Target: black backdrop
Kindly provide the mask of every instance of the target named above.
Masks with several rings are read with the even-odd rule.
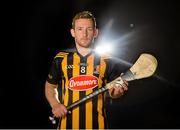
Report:
[[[52,113],[44,95],[44,84],[53,57],[59,50],[72,46],[73,40],[70,35],[71,21],[74,14],[79,11],[88,10],[93,12],[97,20],[98,26],[100,29],[105,27],[108,20],[113,18],[113,24],[110,29],[116,36],[120,37],[121,35],[128,34],[134,31],[137,32],[130,38],[125,39],[123,42],[129,43],[120,50],[124,53],[116,53],[117,57],[133,63],[140,54],[144,52],[149,52],[156,56],[159,62],[158,69],[155,76],[150,78],[129,83],[129,90],[123,98],[115,100],[109,100],[107,106],[110,128],[180,128],[180,107],[178,106],[180,97],[179,75],[179,52],[180,48],[179,41],[179,33],[178,16],[179,6],[176,1],[161,1],[113,0],[100,1],[92,0],[79,0],[75,1],[61,0],[34,1],[30,0],[24,1],[16,1],[7,3],[6,9],[8,20],[8,25],[6,25],[8,33],[8,42],[3,42],[7,47],[1,55],[5,58],[0,61],[3,66],[2,71],[1,100],[0,128],[55,128],[49,123],[48,116]]]

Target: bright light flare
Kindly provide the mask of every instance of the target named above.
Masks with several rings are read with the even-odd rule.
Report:
[[[109,44],[103,44],[105,45],[102,44],[100,45],[99,45],[95,48],[95,52],[99,54],[111,53],[113,51],[113,47]]]

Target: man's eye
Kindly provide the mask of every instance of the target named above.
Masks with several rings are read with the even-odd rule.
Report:
[[[78,27],[78,31],[81,31],[83,29],[79,28]]]
[[[92,28],[88,28],[88,31],[93,31],[93,29]]]

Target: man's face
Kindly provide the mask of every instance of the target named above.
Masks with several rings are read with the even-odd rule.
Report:
[[[76,45],[78,48],[78,46],[86,48],[88,48],[91,44],[93,40],[97,35],[97,31],[98,33],[97,29],[95,29],[93,25],[93,21],[90,19],[77,19],[75,22],[75,28],[73,29],[71,29],[71,33],[74,38],[75,38]]]

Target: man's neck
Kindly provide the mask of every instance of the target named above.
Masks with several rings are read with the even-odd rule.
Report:
[[[90,53],[91,49],[92,48],[88,48],[76,46],[77,49],[79,53],[83,56],[85,56]]]

